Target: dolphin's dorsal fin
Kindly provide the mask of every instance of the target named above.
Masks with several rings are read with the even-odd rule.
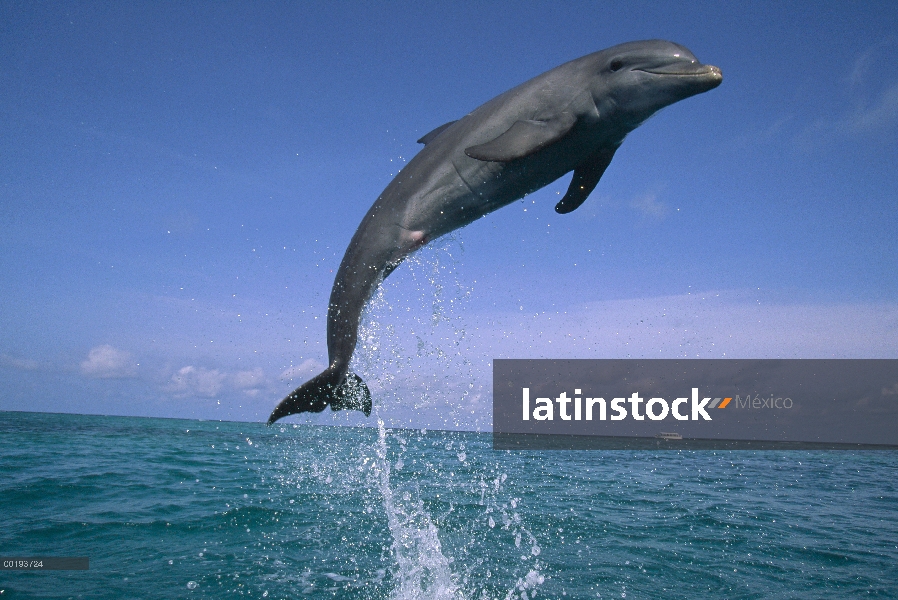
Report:
[[[465,149],[465,155],[483,161],[506,162],[526,157],[563,138],[574,126],[576,119],[571,113],[565,112],[546,120],[523,120],[517,121],[506,131],[494,139],[486,143],[470,147]]]
[[[436,128],[425,135],[416,142],[425,145],[429,143],[434,139],[447,128],[453,124],[458,121],[450,121]]]
[[[556,212],[563,214],[571,212],[579,207],[587,198],[594,189],[611,161],[617,148],[617,147],[608,149],[604,148],[591,155],[590,158],[576,168],[567,192],[555,208]]]

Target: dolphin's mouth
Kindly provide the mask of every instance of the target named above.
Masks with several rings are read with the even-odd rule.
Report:
[[[676,62],[665,65],[638,68],[634,70],[657,75],[671,75],[681,77],[708,77],[712,79],[722,80],[722,72],[718,67],[711,65],[704,65],[700,63],[688,63]]]

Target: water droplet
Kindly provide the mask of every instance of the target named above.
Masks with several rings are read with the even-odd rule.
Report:
[[[189,581],[186,585],[187,588],[192,590],[197,588],[199,584],[195,581]]]

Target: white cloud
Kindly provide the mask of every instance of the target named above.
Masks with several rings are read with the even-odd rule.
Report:
[[[211,369],[189,365],[181,368],[173,374],[164,389],[178,398],[189,397],[196,397],[215,398],[228,393],[237,391],[246,396],[254,397],[259,395],[269,387],[270,382],[261,367],[229,373],[218,369]]]
[[[179,397],[192,396],[198,396],[210,398],[217,396],[222,389],[227,376],[216,369],[212,370],[193,366],[185,366],[172,376],[167,390]]]
[[[14,357],[7,354],[0,354],[0,366],[22,370],[35,370],[39,367],[39,363],[33,360]]]
[[[231,382],[234,388],[242,390],[244,394],[253,397],[259,395],[260,391],[267,383],[267,379],[262,368],[258,367],[252,370],[248,370],[240,371],[231,376]]]
[[[323,371],[327,367],[322,363],[314,359],[307,359],[298,365],[290,367],[282,372],[279,378],[282,380],[303,379],[307,379]]]
[[[882,129],[894,126],[898,121],[898,82],[885,90],[872,106],[859,111],[851,117],[849,124],[852,129],[859,131]]]
[[[869,48],[864,52],[855,60],[853,68],[848,78],[848,82],[852,88],[859,86],[867,79],[867,75],[873,62],[874,56],[874,48]]]
[[[892,53],[890,47],[894,44],[893,40],[874,45],[864,52],[856,59],[853,69],[847,77],[852,108],[838,115],[818,121],[809,127],[799,139],[799,143],[803,142],[813,144],[818,136],[831,137],[856,137],[890,133],[898,124],[898,82],[892,82],[877,92],[873,92],[871,87],[880,83],[879,73],[882,71],[875,66]],[[875,76],[870,76],[871,71]]]
[[[898,357],[898,303],[847,304],[777,303],[750,292],[708,292],[674,296],[599,302],[569,307],[563,312],[534,315],[508,314],[496,320],[497,327],[481,329],[478,336],[496,358],[626,358],[894,358]]]
[[[104,344],[91,349],[86,360],[80,363],[81,373],[87,377],[107,379],[114,378],[126,378],[133,377],[136,373],[136,365],[132,360],[131,355],[127,352],[119,350],[108,344]]]
[[[785,115],[768,124],[762,123],[759,125],[750,125],[743,129],[743,133],[733,138],[726,146],[730,151],[739,151],[773,143],[777,144],[781,143],[783,135],[787,125],[794,119],[794,115]]]
[[[827,133],[849,136],[854,136],[891,130],[898,122],[898,83],[894,83],[883,91],[874,101],[869,103],[859,104],[851,111],[830,121],[820,121],[811,129]]]
[[[256,369],[250,370],[240,371],[232,376],[234,386],[239,389],[257,388],[264,384],[265,378],[263,370],[257,367]]]
[[[642,216],[658,220],[663,219],[670,211],[669,207],[657,199],[657,195],[653,193],[649,193],[635,198],[629,203],[629,206],[639,212]]]

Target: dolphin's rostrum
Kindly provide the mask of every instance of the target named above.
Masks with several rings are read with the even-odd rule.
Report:
[[[348,368],[355,349],[362,311],[374,290],[411,252],[438,238],[551,183],[570,171],[575,171],[567,192],[555,208],[558,213],[570,213],[584,202],[598,182],[626,135],[663,107],[718,86],[723,78],[719,68],[701,64],[687,48],[667,41],[651,40],[620,44],[561,65],[494,98],[459,120],[440,126],[420,139],[425,146],[400,172],[371,207],[350,242],[336,276],[328,307],[327,336],[329,364],[326,370],[289,394],[271,413],[269,424],[294,413],[319,412],[326,408],[371,411],[371,396],[364,382]]]

